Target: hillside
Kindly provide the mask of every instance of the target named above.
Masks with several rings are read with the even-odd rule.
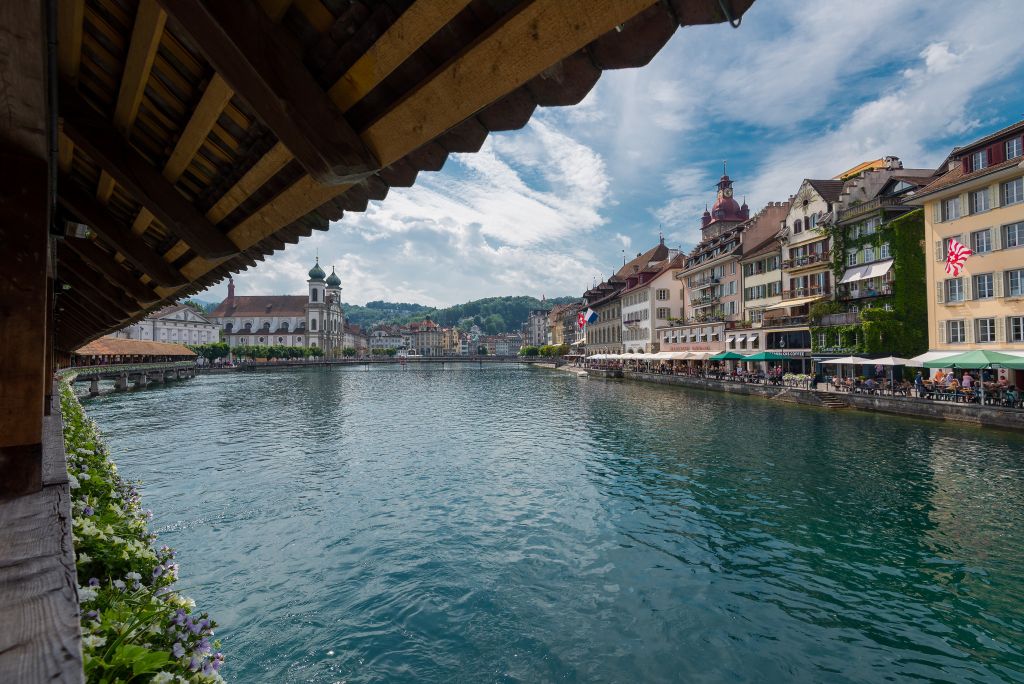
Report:
[[[455,325],[465,330],[477,324],[487,335],[520,330],[530,310],[576,301],[573,297],[548,298],[543,306],[538,298],[526,296],[507,296],[487,298],[439,309],[416,304],[396,303],[378,301],[370,302],[365,306],[343,304],[347,321],[368,328],[380,323],[407,323],[428,317],[446,327]]]

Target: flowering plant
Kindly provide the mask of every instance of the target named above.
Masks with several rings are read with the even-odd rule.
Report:
[[[88,682],[134,681],[207,683],[224,681],[218,672],[224,660],[218,641],[212,639],[216,625],[206,613],[195,613],[195,602],[173,590],[178,570],[173,551],[165,546],[155,551],[152,545],[157,537],[147,529],[151,513],[142,508],[136,486],[120,477],[101,440],[97,426],[87,418],[67,379],[60,384],[65,443],[72,502],[72,522],[81,611],[84,672]]]

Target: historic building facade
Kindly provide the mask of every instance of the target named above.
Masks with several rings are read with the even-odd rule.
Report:
[[[118,338],[155,341],[193,345],[213,343],[219,341],[219,326],[203,314],[183,303],[166,307],[150,314],[144,319],[114,333],[113,337]]]
[[[339,354],[344,345],[344,317],[340,302],[341,282],[335,272],[328,277],[317,262],[308,274],[307,295],[255,296],[236,296],[233,280],[229,280],[228,297],[211,312],[209,319],[221,327],[224,340],[232,347],[240,345],[276,345],[318,347],[328,356]]]
[[[1014,351],[1024,350],[1024,167],[1024,120],[1011,126],[957,148],[952,152],[936,177],[918,193],[912,203],[924,206],[927,302],[929,323],[929,349],[953,352],[979,348]],[[944,266],[950,242],[953,238],[973,250],[959,275],[946,274]]]

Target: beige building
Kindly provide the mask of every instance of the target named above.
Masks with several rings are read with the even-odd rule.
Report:
[[[743,320],[750,326],[747,330],[739,332],[730,349],[738,351],[751,351],[763,349],[762,330],[765,310],[781,303],[782,280],[781,259],[781,247],[777,238],[773,235],[758,245],[752,246],[751,251],[740,260],[740,268],[742,273],[743,299]]]
[[[1024,159],[1022,155],[1024,126],[1022,122],[955,149],[940,169],[936,178],[916,195],[912,203],[925,207],[925,238],[929,329],[929,348],[934,351],[964,351],[974,349],[1024,351]],[[958,277],[945,273],[945,263],[949,242],[954,238],[975,252],[967,259]]]
[[[184,304],[178,304],[166,307],[150,314],[144,319],[114,333],[112,337],[195,345],[219,342],[219,326],[210,320],[203,314]]]

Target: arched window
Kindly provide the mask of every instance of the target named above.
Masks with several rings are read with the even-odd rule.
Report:
[[[315,288],[311,290],[311,301],[313,302],[317,302],[318,300],[318,290]]]
[[[289,324],[286,322],[282,322],[280,328],[283,332],[288,332],[289,328]]]
[[[316,331],[317,329],[317,320],[312,318],[311,323],[311,330]]]
[[[269,321],[264,321],[263,328],[265,331],[269,331],[269,330],[271,326],[271,322]]]
[[[232,331],[233,327],[233,323],[229,322],[225,325],[225,330],[229,335]]]
[[[278,343],[282,343],[284,342],[284,338],[282,337],[278,337]]]
[[[263,337],[259,337],[258,340],[261,344],[262,343],[265,341],[265,338]]]
[[[245,324],[245,330],[246,332],[250,332],[252,328],[252,322],[248,320]]]
[[[296,341],[301,343],[302,341],[302,337],[300,336],[296,338]]]
[[[796,219],[794,223],[794,233],[798,233],[802,232],[802,223],[801,219]]]

